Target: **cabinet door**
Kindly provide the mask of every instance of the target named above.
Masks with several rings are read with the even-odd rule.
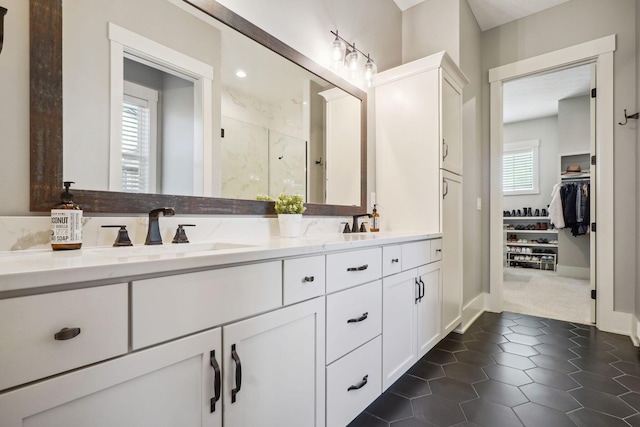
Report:
[[[416,270],[411,270],[383,279],[383,371],[382,385],[384,391],[405,372],[416,360],[416,319],[418,296],[418,284],[416,280]]]
[[[462,122],[461,118],[462,104],[462,99],[461,90],[450,81],[445,71],[442,71],[443,75],[441,82],[442,99],[441,122],[442,120],[441,150],[442,168],[460,175],[462,174]]]
[[[220,362],[221,351],[221,332],[219,328],[96,365],[0,395],[0,419],[3,427],[137,427],[141,426],[168,427],[220,427],[222,406],[220,400],[212,407],[212,399],[215,394],[215,371],[212,365],[212,355]]]
[[[442,331],[441,328],[442,323],[441,312],[441,289],[442,285],[441,274],[441,262],[436,262],[418,268],[418,280],[422,289],[422,297],[418,303],[417,320],[417,357],[418,359],[425,355],[440,340]]]
[[[443,228],[442,247],[443,277],[443,318],[444,336],[460,324],[462,314],[463,266],[462,225],[462,177],[443,171],[443,197],[442,206]]]
[[[430,232],[439,232],[439,209],[435,208],[439,193],[438,180],[440,162],[439,113],[439,73],[436,68],[427,71],[404,76],[376,87],[375,92],[376,156],[376,183],[377,201],[381,216],[382,231],[415,230]],[[407,201],[411,201],[409,209]]]
[[[223,328],[225,370],[223,374],[224,426],[242,427],[269,426],[277,427],[294,426],[324,426],[324,367],[325,363],[324,308],[324,296],[230,325]]]

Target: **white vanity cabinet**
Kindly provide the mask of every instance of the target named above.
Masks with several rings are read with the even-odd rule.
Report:
[[[0,395],[0,424],[4,427],[136,427],[143,426],[166,427],[222,427],[222,401],[217,401],[213,412],[212,401],[215,397],[215,384],[216,376],[212,361],[214,351],[217,363],[221,363],[221,330],[219,328],[151,348],[14,390]]]
[[[384,391],[406,372],[417,360],[428,352],[442,338],[442,285],[441,262],[428,256],[423,262],[429,263],[416,268],[413,264],[408,264],[409,268],[400,273],[383,278],[383,319],[382,386]],[[408,243],[407,248],[403,244],[403,260],[410,258],[418,260],[417,253],[424,253],[424,244],[420,248]],[[433,244],[439,245],[440,239],[419,243]]]
[[[1,427],[176,427],[303,427],[344,426],[371,404],[391,382],[441,337],[441,282],[440,273],[441,239],[394,239],[390,245],[370,241],[362,248],[326,252],[317,250],[305,256],[259,259],[244,264],[172,271],[164,276],[150,269],[127,283],[89,282],[87,286],[35,295],[13,296],[0,300],[0,419]],[[69,337],[74,327],[82,332],[63,341],[52,338],[58,331]]]
[[[345,426],[381,394],[382,294],[382,270],[383,248],[379,247],[346,252],[327,254],[327,337],[326,366],[327,426]]]
[[[462,220],[462,153],[462,89],[469,81],[445,51],[378,73],[375,78],[376,156],[377,161],[376,186],[378,208],[382,215],[384,231],[418,230],[442,233],[443,276],[445,300],[445,332],[449,332],[459,325],[461,320],[463,283]]]
[[[324,397],[325,305],[324,296],[284,308],[223,327],[224,356],[223,377],[223,418],[225,426],[241,427],[324,426]]]

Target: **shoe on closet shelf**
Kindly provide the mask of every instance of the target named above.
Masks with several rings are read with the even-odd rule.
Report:
[[[535,217],[539,217],[540,215],[540,209],[536,209],[534,213],[534,215]]]
[[[545,217],[549,215],[548,214],[547,210],[543,208],[541,212],[541,216]]]
[[[539,229],[544,230],[546,230],[544,231],[548,230],[548,224],[546,222],[542,222],[544,223],[541,223],[541,228]]]
[[[558,244],[558,240],[551,240],[547,242],[550,244]]]

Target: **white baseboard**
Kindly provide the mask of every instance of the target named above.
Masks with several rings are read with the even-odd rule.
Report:
[[[485,293],[481,293],[475,298],[463,307],[461,324],[457,327],[454,331],[458,333],[464,333],[477,319],[485,311],[487,306],[485,301],[489,295]]]
[[[585,279],[590,280],[590,268],[586,267],[581,267],[565,266],[558,263],[556,270],[558,276],[568,277],[580,279]]]
[[[634,345],[634,346],[639,347],[640,345],[640,336],[638,335],[640,330],[640,322],[636,316],[635,315],[632,317],[631,328],[631,332],[630,337]]]

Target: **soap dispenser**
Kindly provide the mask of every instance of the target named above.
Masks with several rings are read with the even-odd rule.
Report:
[[[380,215],[377,211],[377,204],[374,204],[372,215],[371,214],[372,220],[372,224],[370,228],[371,233],[372,232],[379,232],[380,228]]]
[[[53,250],[61,250],[80,249],[82,245],[82,222],[83,212],[81,208],[73,202],[73,194],[69,192],[70,185],[75,182],[64,181],[65,191],[61,193],[61,202],[52,207],[51,212],[51,245]]]

